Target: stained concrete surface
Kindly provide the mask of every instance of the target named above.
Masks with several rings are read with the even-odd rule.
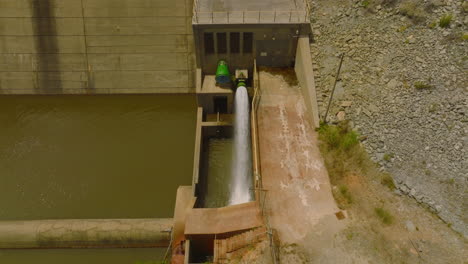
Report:
[[[88,93],[185,93],[194,91],[193,72],[193,39],[191,31],[192,0],[160,0],[154,1],[132,0],[0,0],[0,94],[65,94]]]
[[[196,24],[254,24],[263,23],[267,24],[276,23],[310,23],[307,16],[308,12],[306,5],[306,1],[302,0],[268,0],[256,1],[240,0],[236,1],[214,0],[195,0],[196,11],[193,22]]]
[[[316,91],[313,68],[312,67],[312,61],[310,53],[310,48],[309,44],[310,42],[309,37],[299,37],[298,42],[296,56],[295,71],[299,82],[301,86],[301,90],[306,108],[307,108],[310,125],[313,127],[319,127],[319,113],[317,101]]]
[[[185,225],[185,235],[189,237],[193,235],[207,235],[222,234],[251,229],[258,227],[263,226],[263,221],[259,207],[257,202],[250,202],[246,203],[218,208],[194,208],[188,212]]]
[[[0,221],[0,248],[64,248],[97,247],[117,247],[168,246],[170,238],[170,233],[173,223],[173,219],[169,218],[161,218],[159,219],[97,219],[43,220],[21,221]]]
[[[278,231],[279,240],[283,243],[300,243],[313,233],[316,238],[320,237],[321,243],[327,243],[339,229],[343,227],[342,221],[337,220],[334,214],[339,211],[332,196],[329,178],[318,148],[317,134],[308,122],[309,116],[299,87],[288,82],[280,75],[274,75],[268,72],[260,71],[259,75],[262,94],[258,111],[258,126],[263,188],[267,190],[266,206],[272,228]]]

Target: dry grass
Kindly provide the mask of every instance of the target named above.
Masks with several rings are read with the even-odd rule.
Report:
[[[325,165],[328,171],[331,182],[333,186],[340,186],[334,188],[332,193],[339,207],[343,209],[348,208],[354,203],[353,196],[347,185],[346,176],[352,174],[366,172],[369,166],[373,166],[373,164],[367,163],[370,161],[366,153],[359,144],[359,135],[350,129],[347,122],[343,122],[336,126],[322,124],[318,131],[319,132],[320,148],[321,152],[324,157]]]
[[[333,193],[334,197],[337,202],[339,207],[343,209],[348,208],[356,201],[351,191],[348,187],[348,179],[350,175],[366,175],[392,190],[396,188],[393,178],[387,173],[380,172],[375,163],[371,161],[367,153],[359,143],[359,134],[349,128],[348,122],[340,122],[337,126],[322,124],[318,131],[319,133],[320,147],[331,182],[333,186],[339,186],[339,188],[334,188]],[[393,156],[393,154],[389,154],[389,161]]]
[[[346,174],[360,172],[366,169],[367,165],[366,162],[368,158],[366,153],[359,144],[359,135],[350,129],[347,122],[343,122],[336,126],[322,124],[318,131],[319,133],[320,149],[325,159],[325,164],[329,173],[330,179],[333,185],[339,185],[340,182]]]
[[[414,87],[418,90],[428,90],[432,88],[432,86],[422,81],[418,81],[414,83]]]
[[[426,19],[426,15],[420,4],[416,1],[409,1],[402,3],[399,8],[399,13],[411,19],[413,22],[418,23],[422,22]]]
[[[439,26],[443,28],[448,28],[450,26],[453,16],[450,14],[445,14],[447,15],[442,16],[439,21]]]
[[[379,218],[384,224],[389,225],[393,223],[393,216],[388,211],[383,208],[375,208],[375,212],[376,214]]]
[[[391,175],[385,173],[385,174],[382,175],[381,182],[383,185],[388,187],[392,191],[396,189],[396,187],[393,178],[392,179]]]

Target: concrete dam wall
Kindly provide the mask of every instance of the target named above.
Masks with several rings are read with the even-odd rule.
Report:
[[[173,223],[173,219],[169,218],[165,219],[94,219],[48,220],[18,221],[0,221],[0,249],[39,248],[76,248],[109,247],[167,247],[170,242],[170,236]]]
[[[193,92],[193,67],[194,63],[193,40],[191,26],[192,0],[0,0],[0,94],[95,94],[134,93],[182,93]]]

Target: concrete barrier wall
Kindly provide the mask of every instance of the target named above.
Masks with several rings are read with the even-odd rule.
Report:
[[[173,219],[170,218],[166,219],[110,219],[102,220],[98,219],[92,220],[79,219],[73,220],[45,220],[23,221],[0,221],[0,248],[16,249],[17,248],[81,248],[104,247],[168,247],[170,240],[170,233],[173,223]]]
[[[105,94],[114,93],[185,93],[194,91],[193,70],[194,60],[191,24],[192,0],[11,0],[0,0],[0,94],[74,94],[97,93]]]
[[[310,53],[310,46],[308,37],[300,37],[298,41],[295,66],[295,71],[299,82],[301,86],[301,90],[304,98],[307,109],[311,114],[312,117],[310,121],[313,127],[319,127],[319,113],[316,94],[314,78],[312,65],[312,61]]]

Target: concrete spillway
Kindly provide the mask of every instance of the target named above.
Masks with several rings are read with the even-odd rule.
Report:
[[[169,218],[162,219],[111,219],[103,220],[99,219],[53,220],[15,221],[0,221],[0,249],[6,249],[33,248],[79,248],[122,247],[165,247],[169,245],[170,239],[170,233],[173,223],[173,219]]]

